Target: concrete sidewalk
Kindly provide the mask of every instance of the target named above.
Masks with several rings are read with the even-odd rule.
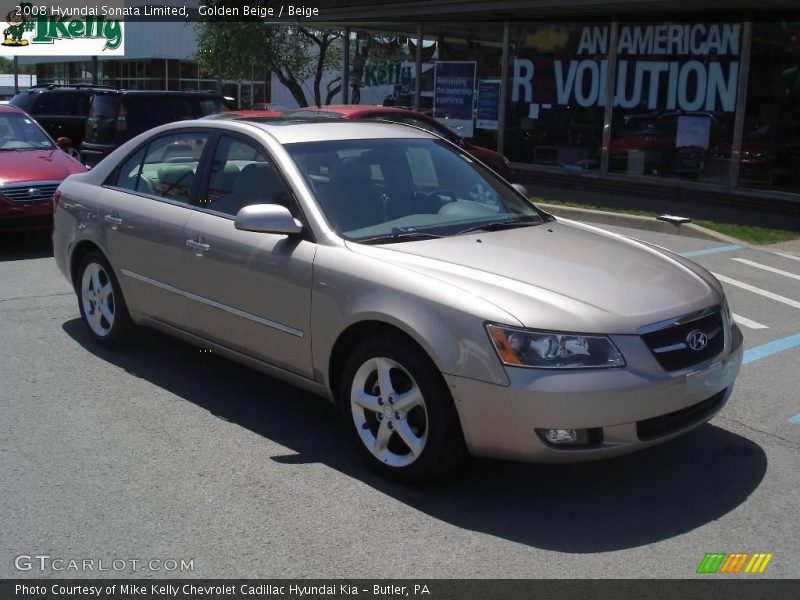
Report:
[[[698,205],[638,197],[620,196],[590,191],[543,187],[528,183],[527,188],[534,197],[544,198],[544,202],[537,202],[537,206],[559,217],[592,223],[619,226],[717,241],[726,244],[751,245],[743,241],[692,223],[677,225],[658,220],[651,216],[642,216],[613,211],[613,209],[651,211],[658,214],[667,214],[712,221],[800,232],[800,217],[768,210],[761,211],[742,207],[711,204]],[[800,239],[759,247],[771,251],[800,255]],[[571,207],[546,203],[549,198],[599,207],[605,210]]]
[[[747,225],[800,232],[800,216],[772,210],[763,210],[746,207],[707,203],[700,204],[666,200],[641,196],[620,195],[588,190],[580,190],[540,186],[533,183],[525,183],[526,187],[532,196],[540,198],[545,202],[550,199],[610,209],[650,211],[659,214],[668,214],[685,216],[695,220],[706,220],[743,225]]]

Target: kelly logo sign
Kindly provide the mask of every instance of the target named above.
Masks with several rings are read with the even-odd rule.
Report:
[[[119,19],[109,18],[107,9],[106,14],[94,8],[72,9],[66,8],[49,9],[27,3],[21,3],[11,7],[5,15],[0,10],[0,18],[5,18],[0,24],[2,39],[0,43],[0,56],[124,56],[124,23]]]

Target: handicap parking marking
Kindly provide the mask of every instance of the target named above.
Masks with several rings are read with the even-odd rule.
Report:
[[[751,292],[795,308],[800,309],[800,302],[760,288],[738,280],[733,279],[717,273],[712,273],[719,281]]]
[[[789,419],[789,422],[800,425],[800,414],[799,414]]]
[[[734,313],[731,314],[735,322],[751,329],[768,329],[768,326]]]
[[[745,365],[787,350],[800,346],[800,332],[786,337],[771,341],[749,349],[744,351],[743,364]]]
[[[743,248],[744,247],[736,244],[722,246],[680,253],[681,256],[686,257],[693,257],[705,255],[721,253],[735,251]]]
[[[742,258],[735,257],[730,260],[756,268],[780,275],[790,278],[800,280],[800,275],[787,271],[766,265]]]

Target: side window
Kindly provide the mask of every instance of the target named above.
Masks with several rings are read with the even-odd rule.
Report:
[[[115,186],[119,188],[132,191],[153,194],[152,188],[142,176],[142,164],[146,148],[141,148],[122,163],[117,172]]]
[[[181,132],[177,134],[167,135],[151,142],[146,149],[137,186],[137,191],[147,193],[167,199],[183,202],[189,202],[196,179],[199,163],[208,142],[208,133]]]
[[[53,114],[53,95],[46,93],[40,93],[39,96],[33,106],[31,112],[32,114],[43,115]]]
[[[279,175],[275,167],[262,150],[255,145],[237,138],[223,135],[220,139],[211,167],[208,191],[201,203],[204,207],[233,216],[243,207],[252,204],[266,204],[275,203],[290,207],[291,195]]]

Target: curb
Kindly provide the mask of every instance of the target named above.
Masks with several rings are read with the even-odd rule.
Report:
[[[534,203],[547,212],[559,217],[598,224],[612,225],[632,228],[660,233],[664,233],[720,242],[728,244],[736,244],[746,248],[749,244],[736,238],[719,233],[692,223],[678,225],[658,220],[654,217],[635,215],[584,208],[569,207],[539,202]]]

